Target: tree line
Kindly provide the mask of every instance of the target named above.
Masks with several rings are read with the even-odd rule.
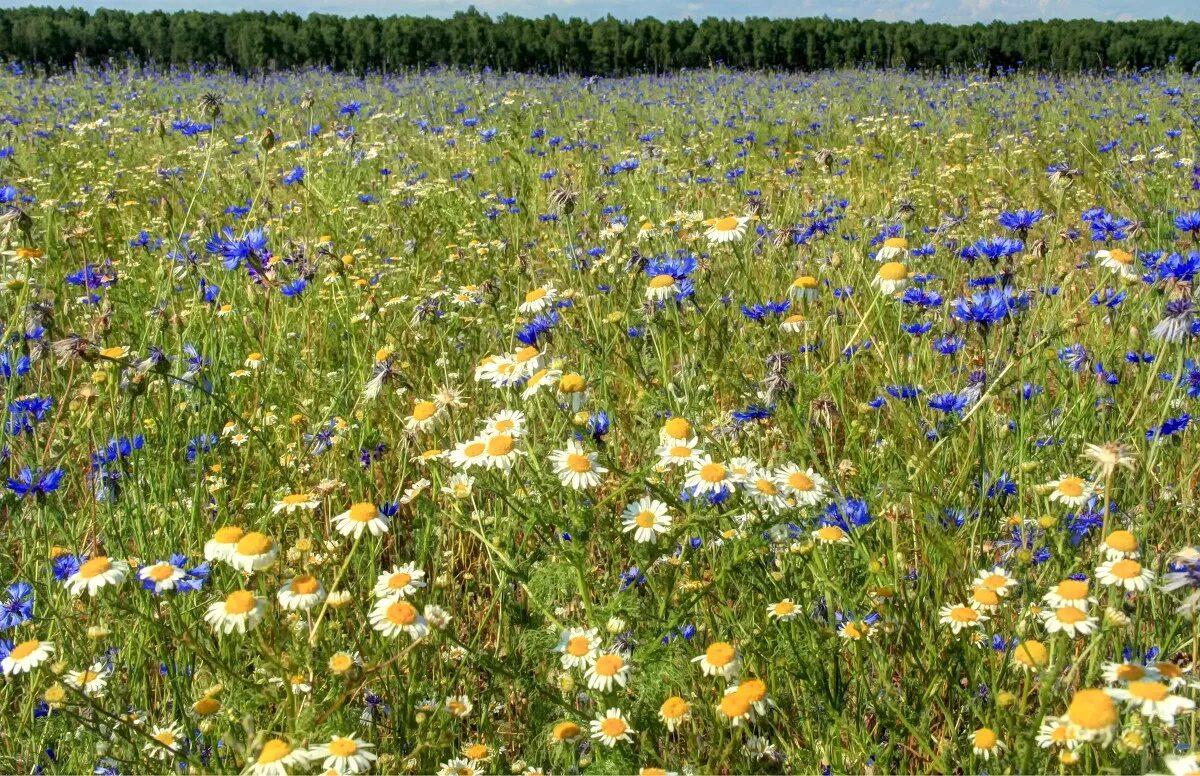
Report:
[[[558,18],[490,17],[471,8],[447,18],[310,15],[287,13],[134,12],[32,7],[0,10],[0,55],[12,61],[55,68],[127,58],[160,65],[214,64],[245,72],[318,66],[357,72],[402,70],[442,65],[511,71],[613,75],[723,65],[733,68],[800,70],[868,66],[939,70],[1022,66],[1054,71],[1165,66],[1173,62],[1190,71],[1200,60],[1200,24],[1163,20],[1115,22],[1061,20],[963,25],[818,18],[678,21]]]

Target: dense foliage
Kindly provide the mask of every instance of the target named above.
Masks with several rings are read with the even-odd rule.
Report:
[[[1200,588],[1200,462],[1194,417],[1200,410],[1200,164],[1196,163],[1200,78],[1174,70],[1108,75],[938,75],[860,70],[798,75],[705,70],[617,79],[453,71],[361,76],[314,69],[263,75],[121,67],[0,78],[0,773],[352,774],[1057,773],[1196,772]]]
[[[143,62],[180,65],[200,63],[229,66],[241,71],[317,66],[356,71],[388,71],[444,65],[528,72],[599,74],[652,72],[722,63],[729,67],[810,70],[867,65],[929,69],[965,69],[983,64],[998,67],[1030,66],[1059,72],[1112,67],[1163,66],[1174,60],[1189,68],[1200,59],[1200,24],[1167,20],[1115,22],[1085,20],[978,24],[969,26],[815,18],[678,21],[557,18],[528,19],[505,15],[495,19],[471,10],[447,18],[308,15],[250,12],[241,13],[84,11],[30,7],[0,11],[0,51],[19,61],[65,67],[81,58],[93,64],[130,55]]]

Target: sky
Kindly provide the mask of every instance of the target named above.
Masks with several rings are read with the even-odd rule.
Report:
[[[508,13],[524,16],[541,16],[552,11],[560,17],[598,18],[610,14],[626,20],[651,15],[663,20],[706,17],[739,18],[747,16],[788,17],[821,16],[885,20],[920,20],[961,24],[996,20],[1009,21],[1043,18],[1093,18],[1103,20],[1156,19],[1167,17],[1179,20],[1200,21],[1200,0],[963,0],[864,0],[839,6],[824,0],[658,0],[652,4],[641,0],[558,0],[550,5],[541,0],[409,0],[399,3],[392,0],[178,0],[63,0],[53,3],[39,3],[28,0],[0,0],[0,9],[41,4],[75,6],[91,10],[101,7],[134,11],[191,9],[217,11],[258,10],[290,11],[304,15],[315,12],[349,15],[375,14],[383,16],[397,14],[447,16],[472,4],[480,11],[493,15]]]

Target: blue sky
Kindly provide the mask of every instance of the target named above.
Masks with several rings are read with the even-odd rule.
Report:
[[[650,15],[663,19],[757,16],[822,16],[869,18],[884,20],[923,20],[955,23],[1042,18],[1092,18],[1108,20],[1170,17],[1174,19],[1200,21],[1200,0],[1149,0],[1141,3],[1130,0],[864,0],[839,7],[824,0],[660,0],[651,4],[640,0],[559,0],[551,5],[539,0],[474,0],[475,7],[494,16],[505,12],[526,16],[540,16],[552,10],[561,17],[578,16],[593,18],[608,14],[627,19]],[[399,3],[389,0],[186,0],[63,0],[62,4],[92,9],[103,7],[129,10],[176,9],[222,10],[286,10],[304,14],[315,12],[346,14],[405,14],[446,16],[473,3],[442,0],[409,0]],[[26,0],[0,0],[0,7],[15,7],[35,4]]]

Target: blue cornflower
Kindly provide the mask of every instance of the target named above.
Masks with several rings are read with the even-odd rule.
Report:
[[[915,400],[923,391],[919,386],[899,385],[890,385],[885,388],[886,392],[894,398],[903,401],[908,401]]]
[[[11,436],[19,436],[23,433],[32,433],[36,425],[43,420],[53,405],[54,400],[51,396],[43,397],[35,395],[16,399],[8,405],[9,418],[4,426]]]
[[[587,427],[593,439],[597,441],[602,441],[605,436],[609,433],[610,427],[610,418],[606,411],[600,410],[590,415],[588,420]]]
[[[1023,208],[1013,212],[1003,212],[998,219],[1000,225],[1009,230],[1017,232],[1023,240],[1033,226],[1043,219],[1044,215],[1043,211],[1039,209],[1031,211]]]
[[[983,258],[994,264],[1005,258],[1019,253],[1024,250],[1024,243],[1020,240],[1004,237],[990,237],[978,241],[962,249],[960,253],[963,259],[972,260]]]
[[[24,498],[29,495],[47,495],[58,489],[65,474],[64,470],[56,468],[44,472],[40,469],[35,470],[25,465],[20,469],[16,478],[7,478],[7,487],[19,498]]]
[[[308,283],[304,278],[298,278],[280,287],[280,291],[283,296],[290,298],[298,297],[306,290]]]
[[[872,520],[868,507],[865,501],[852,498],[847,498],[840,501],[832,501],[827,505],[818,519],[819,525],[835,525],[848,532],[854,527],[862,527],[868,525]]]
[[[914,336],[922,336],[932,330],[933,324],[932,320],[924,323],[901,324],[902,331]]]
[[[1178,381],[1179,385],[1186,393],[1189,398],[1200,398],[1200,368],[1193,359],[1187,359],[1184,363],[1182,373]]]
[[[32,585],[24,581],[17,581],[7,587],[6,594],[0,601],[0,630],[5,630],[16,626],[28,621],[33,618],[34,592]]]
[[[934,340],[931,344],[931,348],[940,355],[947,356],[953,355],[965,346],[965,340],[960,337],[952,335],[945,335]]]
[[[933,395],[928,402],[928,406],[932,409],[946,414],[955,413],[962,413],[969,404],[968,398],[962,394],[950,392]]]
[[[32,363],[29,357],[24,355],[20,355],[14,357],[10,351],[6,350],[0,353],[0,375],[6,380],[22,377],[30,371]]]
[[[952,307],[952,316],[962,323],[975,324],[981,329],[985,330],[989,327],[998,324],[1028,308],[1029,298],[1027,293],[1015,291],[1007,287],[1003,289],[991,288],[984,292],[973,294],[969,297],[960,297],[955,300]]]
[[[1110,242],[1116,240],[1123,240],[1127,238],[1129,228],[1133,226],[1133,222],[1125,218],[1116,217],[1102,211],[1093,219],[1087,219],[1085,214],[1085,220],[1088,220],[1091,231],[1091,241],[1096,242]]]
[[[291,186],[295,184],[300,183],[304,180],[305,174],[304,168],[300,165],[296,165],[295,167],[284,175],[282,181],[285,186]]]
[[[1090,362],[1090,355],[1086,349],[1080,344],[1075,344],[1061,348],[1058,352],[1058,357],[1072,372],[1079,373],[1086,369]]]
[[[918,287],[908,287],[900,297],[901,304],[923,308],[941,307],[943,300],[941,295],[935,292],[928,292]]]
[[[1146,433],[1146,438],[1151,441],[1174,435],[1186,430],[1190,423],[1190,413],[1184,413],[1178,417],[1165,420],[1160,426],[1150,428]]]
[[[1194,239],[1200,239],[1200,210],[1179,214],[1174,220],[1174,225],[1177,230],[1184,232],[1190,232]]]
[[[194,463],[198,457],[211,451],[217,446],[219,440],[216,434],[211,433],[199,435],[189,440],[187,447],[186,456],[188,463]]]
[[[742,410],[736,410],[731,413],[732,418],[739,424],[743,424],[759,420],[764,420],[773,416],[775,409],[774,405],[768,407],[752,404]]]

